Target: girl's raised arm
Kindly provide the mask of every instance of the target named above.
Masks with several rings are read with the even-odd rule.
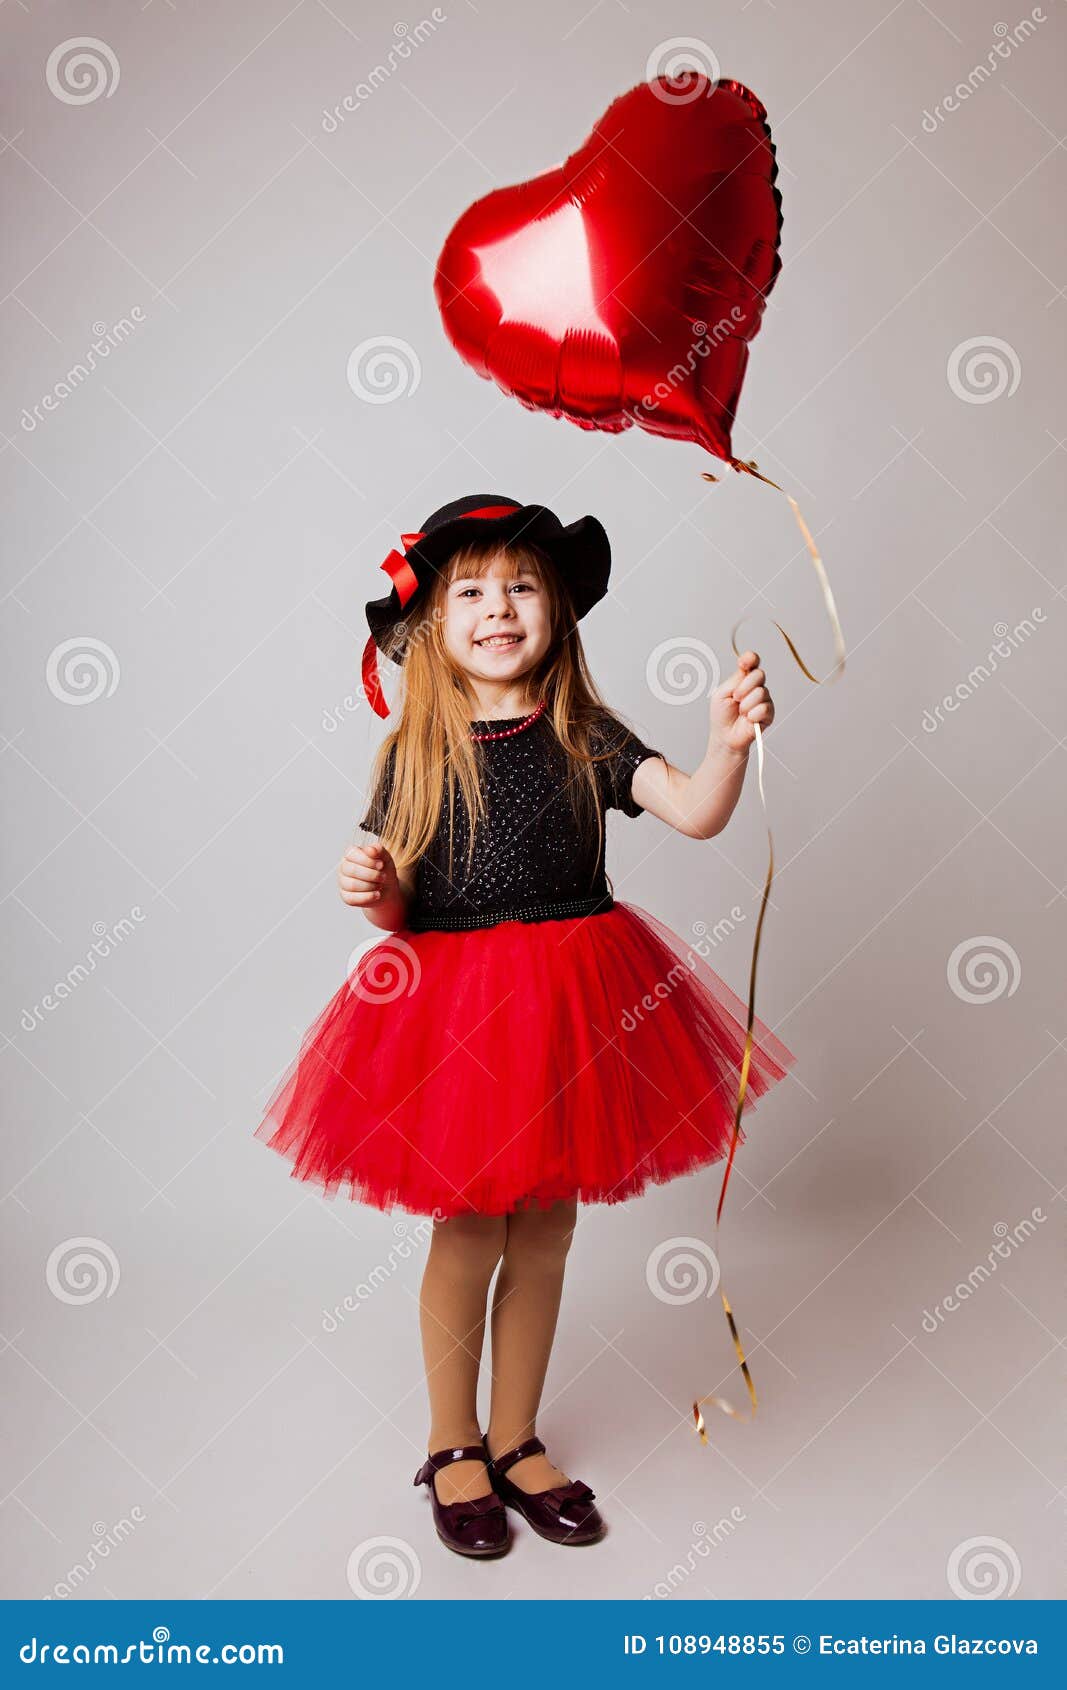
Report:
[[[656,757],[643,760],[634,772],[631,791],[635,802],[689,838],[708,839],[723,831],[740,797],[757,723],[764,732],[774,719],[774,708],[756,652],[748,651],[739,656],[737,670],[712,693],[709,702],[710,722],[708,748],[700,765],[691,775]]]

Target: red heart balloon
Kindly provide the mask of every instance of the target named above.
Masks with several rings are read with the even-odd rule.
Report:
[[[613,102],[583,145],[564,164],[525,183],[493,191],[463,212],[444,244],[435,273],[435,292],[446,333],[467,364],[528,406],[591,428],[618,432],[637,423],[654,434],[689,440],[732,462],[731,432],[752,339],[760,325],[765,301],[780,270],[781,207],[774,147],[762,102],[742,84],[690,71],[639,85]]]

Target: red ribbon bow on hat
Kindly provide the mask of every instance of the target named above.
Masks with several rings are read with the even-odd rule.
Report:
[[[362,661],[362,682],[366,696],[376,714],[384,718],[390,713],[382,690],[378,671],[375,639],[372,633],[365,646]],[[418,580],[406,557],[394,549],[379,566],[389,574],[403,608],[418,589]],[[401,542],[405,553],[424,536],[422,532],[401,534]]]

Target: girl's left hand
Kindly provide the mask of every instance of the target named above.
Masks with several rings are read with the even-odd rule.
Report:
[[[756,652],[746,651],[740,655],[736,671],[711,694],[710,711],[712,729],[726,746],[738,752],[746,751],[754,740],[756,723],[765,732],[774,719],[774,705],[765,683],[765,675]]]

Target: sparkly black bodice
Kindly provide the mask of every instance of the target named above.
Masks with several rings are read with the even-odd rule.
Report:
[[[545,715],[515,735],[478,743],[484,762],[485,821],[477,831],[473,862],[467,867],[468,823],[462,800],[455,807],[451,875],[449,871],[447,794],[443,796],[441,817],[431,846],[416,864],[416,896],[409,914],[410,925],[481,926],[495,918],[543,919],[538,912],[582,914],[611,903],[606,879],[603,841],[598,845],[595,829],[588,838],[580,831],[566,786],[578,774]],[[632,818],[643,813],[630,793],[633,772],[642,761],[658,754],[611,716],[597,730],[593,750],[612,754],[595,765],[601,812],[616,807]],[[385,788],[378,803],[372,802],[360,825],[369,832],[381,832],[392,772],[391,759],[385,769]],[[474,733],[513,728],[523,717],[471,722]]]

